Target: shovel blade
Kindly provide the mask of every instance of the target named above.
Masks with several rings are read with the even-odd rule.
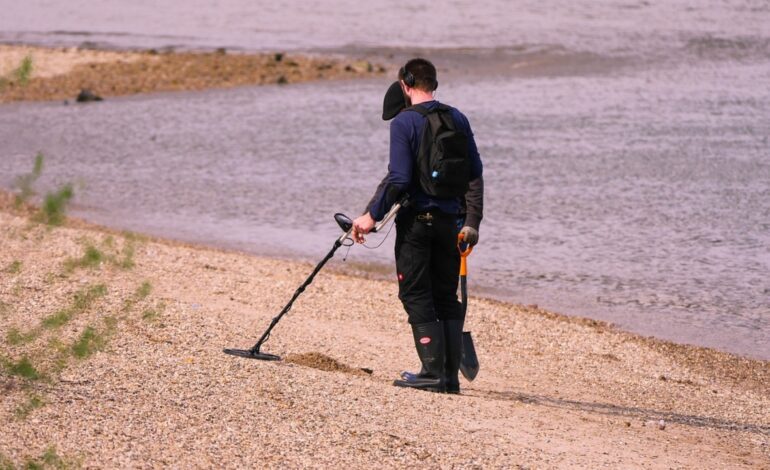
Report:
[[[462,339],[462,353],[460,366],[460,370],[463,376],[469,381],[473,381],[479,372],[479,364],[472,338],[471,332],[463,332]]]

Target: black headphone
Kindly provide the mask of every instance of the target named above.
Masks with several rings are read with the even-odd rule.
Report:
[[[403,66],[400,70],[399,74],[406,85],[410,87],[414,87],[416,80],[415,76]],[[438,86],[438,82],[434,77],[433,82],[433,90],[436,90]]]
[[[407,67],[403,66],[400,70],[399,74],[406,85],[410,87],[414,87],[416,79],[412,73],[405,68]]]

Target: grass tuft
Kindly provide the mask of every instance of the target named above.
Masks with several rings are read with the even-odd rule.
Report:
[[[157,311],[153,309],[146,309],[142,314],[142,318],[147,321],[153,321],[157,319],[159,315]]]
[[[22,264],[22,262],[18,260],[15,260],[6,267],[5,272],[9,274],[17,274],[21,272]]]
[[[141,285],[137,290],[135,294],[136,300],[142,300],[149,296],[152,290],[152,284],[148,281],[144,281]]]
[[[6,368],[9,374],[19,376],[31,380],[36,380],[40,378],[40,375],[36,368],[32,365],[29,359],[25,356],[17,362],[9,362],[6,364]]]
[[[38,458],[33,458],[27,459],[22,468],[29,470],[47,469],[51,468],[63,470],[81,468],[82,466],[82,461],[72,461],[65,459],[58,455],[55,446],[52,445],[45,450]]]
[[[73,302],[71,306],[58,311],[44,319],[42,325],[47,328],[58,328],[69,322],[75,315],[84,311],[91,306],[93,302],[107,293],[107,287],[103,284],[99,284],[90,287],[86,290],[82,290],[75,293]]]
[[[107,235],[102,241],[102,245],[106,248],[111,250],[114,249],[115,245],[115,241],[113,236],[111,235]]]
[[[26,202],[30,197],[35,195],[36,193],[33,188],[34,184],[38,180],[42,173],[44,161],[44,155],[40,152],[38,152],[35,159],[32,172],[18,176],[15,182],[15,186],[19,191],[15,198],[15,204],[17,208]]]
[[[67,272],[71,272],[77,268],[91,268],[99,266],[105,258],[105,254],[93,245],[88,245],[82,257],[77,259],[71,258],[65,260],[64,267]]]
[[[82,311],[86,309],[97,299],[106,295],[108,290],[104,284],[98,284],[93,286],[92,286],[86,291],[82,291],[76,292],[74,297],[73,308],[79,311]]]
[[[152,322],[159,320],[167,305],[161,301],[157,302],[155,308],[149,308],[144,310],[142,314],[142,318],[147,321]],[[162,328],[163,326],[161,323],[160,325]]]
[[[36,395],[32,395],[28,397],[28,400],[17,408],[14,413],[18,419],[25,419],[36,409],[43,407],[45,404],[44,400],[40,397]]]
[[[76,358],[83,359],[91,355],[96,351],[103,347],[106,341],[103,334],[98,333],[93,327],[89,326],[81,333],[79,338],[72,346],[72,353]]]
[[[10,328],[6,335],[6,340],[8,344],[14,346],[29,342],[35,339],[37,336],[35,332],[22,333],[19,329],[15,328]]]
[[[122,308],[123,312],[127,312],[133,308],[139,302],[147,298],[150,294],[152,290],[152,284],[148,281],[144,281],[136,290],[133,295],[125,300]]]
[[[27,55],[23,59],[21,63],[18,68],[14,70],[13,74],[17,82],[22,86],[26,86],[31,78],[32,73],[33,69],[33,62],[31,56]]]
[[[74,315],[74,311],[71,309],[62,309],[47,317],[43,319],[43,325],[47,328],[56,328],[60,327],[69,322]]]
[[[73,186],[70,184],[66,184],[56,192],[46,194],[38,218],[43,222],[52,226],[59,226],[64,222],[67,206],[74,196]]]
[[[127,242],[122,251],[123,258],[118,262],[118,266],[122,268],[127,270],[133,268],[135,265],[133,258],[135,251],[134,247],[133,242]]]

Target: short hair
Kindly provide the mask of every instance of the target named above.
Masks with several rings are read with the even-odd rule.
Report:
[[[408,61],[399,71],[399,79],[404,81],[409,73],[414,77],[414,84],[410,86],[429,92],[434,90],[438,87],[436,68],[431,62],[423,58],[415,58]]]

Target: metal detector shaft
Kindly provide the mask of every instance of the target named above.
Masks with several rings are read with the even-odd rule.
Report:
[[[317,265],[305,281],[297,288],[292,297],[276,317],[273,318],[269,326],[252,348],[248,350],[234,349],[225,349],[224,352],[228,354],[237,356],[267,360],[278,360],[279,356],[260,352],[260,348],[269,337],[272,330],[282,318],[289,311],[296,300],[312,282],[314,278],[327,262],[332,258],[339,247],[343,245],[346,239],[350,238],[353,230],[352,226],[346,225],[352,222],[348,218],[341,214],[336,214],[343,217],[342,222],[338,221],[345,231],[334,243],[333,247]],[[383,219],[374,227],[372,231],[378,231],[386,224],[393,219],[398,212],[406,203],[406,197],[393,206]]]
[[[268,338],[272,329],[291,308],[294,302],[312,282],[317,273],[321,270],[328,260],[332,258],[337,249],[344,243],[345,239],[349,238],[352,232],[352,228],[340,236],[335,242],[332,248],[322,260],[318,264],[306,280],[295,292],[290,300],[277,316],[273,318],[268,328],[263,334],[257,342],[250,350],[253,353],[259,353],[260,347]],[[402,202],[398,202],[392,206],[390,210],[382,220],[378,222],[372,231],[375,232],[382,228],[386,224],[394,218],[402,206]]]
[[[307,286],[311,284],[314,278],[330,258],[331,259],[336,251],[342,244],[345,238],[349,236],[352,230],[352,229],[337,240],[336,240],[332,248],[327,254],[316,266],[312,272],[302,285],[297,289],[292,297],[277,316],[273,318],[268,328],[263,334],[257,342],[250,350],[252,354],[259,353],[260,347],[268,338],[272,329],[291,308],[295,300],[303,293]]]

